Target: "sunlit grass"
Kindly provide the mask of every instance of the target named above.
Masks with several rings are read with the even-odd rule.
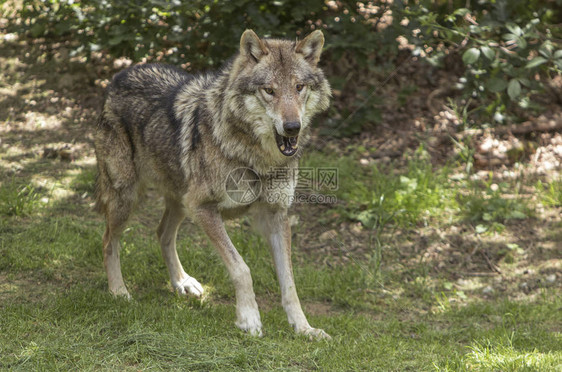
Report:
[[[554,207],[558,207],[562,206],[562,179],[557,179],[559,180],[554,180],[549,183],[545,183],[538,181],[535,187],[540,197],[543,204],[547,206]]]
[[[9,216],[22,216],[31,214],[36,209],[39,202],[39,194],[36,189],[32,184],[22,184],[13,179],[0,184],[0,215]]]
[[[311,342],[295,335],[288,323],[280,302],[279,288],[268,248],[244,221],[228,224],[229,235],[250,267],[266,335],[259,339],[248,337],[234,326],[235,315],[233,286],[219,257],[207,239],[195,225],[186,223],[180,230],[177,250],[187,272],[197,278],[209,292],[203,300],[183,299],[173,293],[155,234],[159,214],[143,215],[147,207],[140,207],[141,219],[133,218],[123,236],[121,258],[125,281],[134,299],[129,302],[108,295],[101,249],[103,220],[92,213],[89,203],[95,178],[95,167],[84,167],[62,172],[52,183],[69,194],[33,206],[29,214],[3,215],[0,227],[0,369],[19,370],[116,370],[162,369],[181,370],[461,370],[558,370],[562,353],[559,323],[560,295],[555,287],[546,288],[532,300],[484,300],[469,293],[482,290],[480,282],[462,288],[431,274],[431,266],[423,262],[396,268],[400,259],[390,254],[393,249],[386,240],[372,246],[373,252],[355,257],[346,264],[326,264],[310,260],[307,253],[296,251],[295,278],[301,301],[312,325],[323,328],[334,337],[331,342]],[[357,165],[351,157],[335,161],[341,166],[344,185],[336,192],[343,202],[336,208],[347,208],[343,218],[352,218],[365,210],[388,215],[403,213],[407,216],[383,220],[389,226],[414,226],[421,223],[449,223],[443,215],[454,214],[462,224],[462,206],[458,206],[454,196],[461,186],[448,180],[446,170],[434,170],[421,160],[412,161],[407,169],[398,174]],[[390,197],[382,209],[374,209],[371,198],[380,192]],[[356,181],[374,177],[373,189],[357,187]],[[316,163],[322,163],[322,155],[317,155]],[[399,191],[410,193],[399,199]],[[52,194],[42,189],[40,196]],[[13,184],[26,185],[16,179]]]

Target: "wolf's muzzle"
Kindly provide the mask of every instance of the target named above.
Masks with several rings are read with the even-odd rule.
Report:
[[[295,121],[293,122],[285,122],[283,125],[284,130],[287,136],[292,137],[298,135],[298,134],[300,130],[301,126],[300,122]]]

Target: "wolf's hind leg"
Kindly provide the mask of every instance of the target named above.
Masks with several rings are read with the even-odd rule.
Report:
[[[204,291],[202,285],[194,278],[188,275],[184,270],[178,256],[176,246],[176,240],[178,228],[186,216],[180,204],[172,200],[166,200],[166,209],[157,230],[157,234],[161,245],[161,249],[163,257],[168,269],[172,286],[179,294],[184,295],[191,294],[197,297],[201,297]]]
[[[103,238],[103,247],[104,265],[107,273],[109,290],[112,294],[130,299],[130,296],[124,283],[121,269],[119,249],[120,251],[119,239],[124,229],[132,208],[133,201],[120,199],[113,204],[106,205],[106,216],[107,226]]]
[[[107,273],[109,289],[112,294],[131,298],[124,283],[121,270],[119,250],[119,240],[136,202],[138,195],[138,181],[133,161],[133,150],[126,132],[120,125],[118,121],[108,119],[106,115],[102,115],[99,120],[98,129],[95,134],[95,144],[98,163],[98,175],[96,189],[96,208],[105,215],[107,225],[103,238],[103,246],[104,264]]]

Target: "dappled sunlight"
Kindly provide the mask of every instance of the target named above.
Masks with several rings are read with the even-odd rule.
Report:
[[[89,195],[84,193],[85,188],[93,190],[95,181],[94,177],[93,168],[74,167],[65,170],[61,173],[50,175],[46,173],[41,173],[35,174],[30,177],[31,184],[46,191],[46,195],[41,200],[46,203],[57,203],[75,196],[83,198]]]
[[[41,129],[48,130],[56,130],[60,129],[62,124],[60,119],[59,119],[58,115],[50,115],[39,112],[30,111],[24,114],[25,121],[19,125],[14,128],[10,128],[10,125],[7,126],[7,131],[13,130],[26,131],[36,131]]]
[[[468,347],[471,351],[464,356],[464,366],[470,370],[481,371],[500,370],[504,371],[509,370],[518,370],[522,369],[539,370],[548,364],[554,368],[559,367],[560,357],[551,352],[541,352],[537,349],[520,351],[509,345],[494,345],[488,341],[488,344],[476,343]]]
[[[51,200],[49,201],[59,201],[75,194],[74,192],[66,190],[62,188],[53,188],[50,195],[51,195]]]
[[[216,290],[215,286],[214,286],[210,284],[204,284],[203,287],[204,291],[201,297],[193,300],[199,301],[202,304],[210,302],[212,300]]]
[[[95,167],[97,163],[96,159],[94,155],[86,155],[74,161],[74,164],[80,167]],[[89,143],[87,146],[91,147]]]

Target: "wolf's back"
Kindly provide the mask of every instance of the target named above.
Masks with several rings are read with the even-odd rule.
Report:
[[[104,109],[110,111],[119,117],[120,121],[128,127],[140,125],[142,127],[157,115],[165,114],[172,125],[176,123],[173,105],[177,95],[183,86],[191,80],[192,76],[179,69],[168,65],[149,64],[133,66],[116,74],[108,88],[106,103]]]
[[[192,80],[192,76],[172,66],[153,64],[133,66],[116,74],[107,89],[103,111],[99,118],[94,138],[99,171],[98,189],[132,190],[132,185],[144,177],[166,179],[171,188],[182,188],[184,181],[182,177],[180,160],[181,152],[180,137],[182,121],[177,118],[175,104],[178,93]],[[107,191],[97,195],[97,209],[103,211],[107,203],[100,199],[101,194],[111,194]]]
[[[115,75],[108,89],[110,94],[126,93],[145,98],[151,97],[155,98],[164,96],[176,87],[185,83],[192,79],[192,76],[180,69],[170,65],[158,64],[147,64],[143,65],[135,65],[120,72]]]

